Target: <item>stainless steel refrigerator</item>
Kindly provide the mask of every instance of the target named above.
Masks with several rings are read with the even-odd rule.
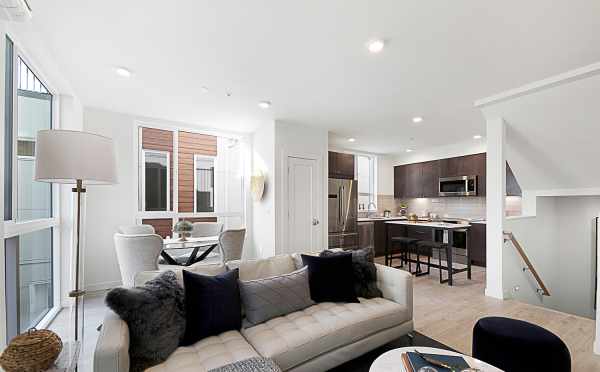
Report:
[[[357,209],[357,181],[353,180],[329,178],[328,193],[328,231],[329,235],[328,244],[329,248],[336,248],[353,249],[358,248]]]

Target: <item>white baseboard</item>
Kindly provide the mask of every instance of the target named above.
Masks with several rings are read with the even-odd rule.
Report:
[[[600,340],[596,339],[593,344],[593,351],[595,354],[600,355]]]
[[[485,288],[484,294],[486,295],[484,296],[495,298],[500,300],[504,300],[505,298],[503,293],[497,293],[500,291],[492,291],[487,289],[489,288]]]

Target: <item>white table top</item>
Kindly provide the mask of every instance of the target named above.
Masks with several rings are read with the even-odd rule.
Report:
[[[209,236],[207,237],[190,237],[183,241],[178,238],[163,239],[163,246],[170,249],[185,248],[191,248],[201,246],[209,246],[218,243],[218,236]]]
[[[373,363],[370,368],[370,372],[406,372],[401,359],[401,354],[410,351],[418,350],[420,353],[432,354],[451,355],[462,356],[471,367],[480,369],[483,372],[501,372],[503,371],[477,359],[458,353],[441,349],[426,347],[406,347],[392,350],[385,353],[378,357]]]
[[[387,221],[384,223],[389,224],[406,225],[413,226],[417,226],[435,228],[447,230],[458,229],[462,229],[471,227],[471,224],[459,224],[440,222],[413,222],[401,220],[397,221]]]

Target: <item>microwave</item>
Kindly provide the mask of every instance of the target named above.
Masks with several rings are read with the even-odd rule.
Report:
[[[477,175],[471,176],[446,177],[439,179],[439,196],[443,197],[446,196],[477,196]]]

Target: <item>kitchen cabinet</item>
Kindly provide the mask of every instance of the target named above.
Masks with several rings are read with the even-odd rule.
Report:
[[[394,194],[396,198],[407,198],[438,197],[439,161],[428,161],[430,162],[417,163],[402,165],[394,167]]]
[[[329,176],[330,178],[347,179],[354,179],[355,159],[354,154],[339,153],[330,151],[328,154],[328,162]]]
[[[479,154],[469,155],[443,159],[439,160],[439,177],[452,177],[477,175],[477,192],[478,196],[485,196],[486,192],[486,153],[481,153]]]
[[[472,264],[475,265],[485,267],[486,265],[486,224],[478,223],[472,223],[469,233],[469,246]]]
[[[507,196],[522,196],[522,190],[515,177],[513,173],[511,168],[507,161],[506,166],[506,192]]]
[[[359,249],[366,248],[374,248],[374,226],[375,222],[370,221],[368,222],[358,222],[358,228],[359,242],[358,247]]]
[[[387,241],[386,232],[386,226],[385,221],[374,221],[374,248],[376,257],[385,256],[385,246]]]

